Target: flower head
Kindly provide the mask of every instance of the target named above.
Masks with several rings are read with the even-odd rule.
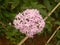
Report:
[[[13,22],[14,25],[16,29],[17,29],[21,30],[19,31],[25,34],[29,37],[34,37],[32,36],[42,31],[45,25],[45,23],[42,17],[37,9],[28,9],[24,11],[22,12],[24,13],[20,13],[17,15],[16,16]]]

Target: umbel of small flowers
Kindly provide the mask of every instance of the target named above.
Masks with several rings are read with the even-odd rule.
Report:
[[[18,29],[19,29],[20,32],[25,34],[27,36],[31,38],[32,37],[36,34],[42,31],[45,25],[45,23],[41,15],[37,9],[27,9],[21,13],[17,14],[13,22],[15,28]]]

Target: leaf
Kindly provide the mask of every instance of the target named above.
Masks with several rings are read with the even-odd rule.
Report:
[[[50,1],[48,0],[44,0],[44,4],[49,11],[51,11],[52,7],[50,4]]]
[[[56,34],[56,37],[60,39],[60,30],[58,30]]]
[[[44,17],[48,14],[46,10],[42,9],[40,9],[40,12],[43,17]]]
[[[56,45],[60,45],[60,40],[59,40]]]
[[[2,6],[6,8],[8,8],[9,6],[10,10],[13,9],[19,4],[20,0],[4,0],[4,2]]]
[[[55,19],[54,18],[50,16],[50,18],[49,16],[47,20],[50,21],[54,21]]]
[[[55,0],[55,2],[60,2],[60,0]]]
[[[33,2],[32,1],[31,6],[38,9],[39,7],[39,9],[42,8],[46,8],[44,5],[40,4],[36,3],[38,2]]]
[[[60,21],[56,21],[55,24],[60,25]]]
[[[20,0],[12,0],[11,3],[12,1],[11,9],[13,9],[19,4]]]
[[[46,8],[44,5],[40,4],[39,4],[36,2],[31,2],[31,5],[30,3],[28,4],[23,4],[21,8],[22,10],[30,8],[41,9],[42,8]]]
[[[50,32],[52,31],[51,27],[52,29],[52,24],[49,22],[48,22],[45,27],[49,33]]]
[[[11,12],[6,11],[3,13],[3,17],[4,16],[6,20],[10,21],[14,21],[13,20],[16,15],[15,13],[11,13]],[[7,18],[8,18],[8,19],[7,20]]]
[[[45,45],[52,45],[49,43],[47,44]]]

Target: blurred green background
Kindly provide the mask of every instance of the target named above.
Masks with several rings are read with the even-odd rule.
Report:
[[[0,0],[0,36],[3,36],[11,42],[11,43],[16,45],[17,44],[26,36],[13,27],[13,22],[14,18],[16,15],[17,14],[20,12],[21,12],[27,9],[38,9],[43,17],[43,18],[47,16],[50,11],[56,6],[59,1],[60,3],[60,0]],[[54,28],[55,30],[56,28],[55,27],[59,26],[60,24],[60,7],[58,7],[56,11],[46,20],[46,25],[44,31],[41,33],[44,35],[48,34],[52,34],[53,31],[53,26]],[[56,45],[60,45],[60,29],[55,36],[54,38],[56,41],[55,40],[56,44]],[[36,34],[40,36],[40,33]],[[12,23],[11,24],[11,25],[8,24]],[[52,43],[52,45],[53,45],[53,44]]]

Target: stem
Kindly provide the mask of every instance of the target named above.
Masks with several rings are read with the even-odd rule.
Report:
[[[44,45],[47,45],[51,40],[59,29],[60,27],[60,25],[54,32],[48,40],[46,44]]]
[[[28,38],[27,36],[23,39],[22,40],[18,45],[22,45]]]
[[[51,15],[60,5],[60,1],[52,10],[52,11],[48,13],[48,15],[43,19],[46,20],[50,15],[51,17]]]

